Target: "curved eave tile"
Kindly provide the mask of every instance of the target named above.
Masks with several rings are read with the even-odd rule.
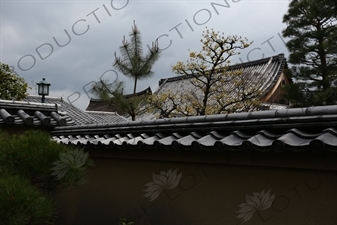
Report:
[[[161,133],[156,133],[155,135],[151,136],[150,136],[146,138],[141,141],[138,142],[138,144],[140,148],[144,146],[147,147],[153,147],[156,140],[157,141],[161,139],[166,137]]]
[[[171,146],[173,141],[177,140],[183,137],[183,136],[178,133],[172,133],[172,134],[166,137],[156,141],[154,141],[154,144],[153,142],[155,148],[160,149],[162,147],[169,147]]]
[[[257,148],[264,148],[259,150],[262,150],[272,146],[275,140],[281,137],[281,135],[277,135],[272,133],[265,130],[261,130],[263,131],[256,132],[258,133],[245,141],[247,141],[249,142]]]
[[[93,147],[99,146],[103,146],[102,141],[104,141],[108,138],[110,137],[105,138],[107,137],[102,137],[98,135],[94,135],[90,140],[90,145],[95,146]]]
[[[196,141],[193,141],[191,146],[194,150],[198,150],[202,149],[208,151],[213,150],[211,149],[215,147],[215,143],[220,140],[226,137],[222,134],[221,133],[216,131],[213,131],[201,138]]]
[[[143,137],[139,136],[134,138],[133,138],[124,142],[123,145],[124,143],[125,147],[132,146],[130,147],[135,147],[139,145],[144,139]]]
[[[96,143],[99,145],[108,146],[112,146],[114,145],[114,141],[118,140],[118,138],[116,137],[111,137],[109,138],[105,138],[101,140],[100,140]]]
[[[202,137],[202,135],[201,135],[196,132],[193,132],[181,138],[173,141],[172,144],[172,146],[177,148],[182,147],[189,149],[191,149],[192,143]]]
[[[120,137],[117,139],[111,142],[113,143],[110,143],[110,146],[112,146],[112,145],[116,147],[121,147],[119,148],[123,147],[123,143],[125,146],[124,142],[126,142],[130,140],[131,138],[132,140],[132,137],[126,136],[122,137]]]
[[[299,147],[308,146],[310,143],[317,135],[310,135],[312,134],[305,135],[304,131],[300,133],[293,129],[287,133],[283,135],[279,138],[276,140],[278,140],[289,146],[295,147]]]
[[[91,146],[95,147],[100,146],[118,149],[136,148],[143,149],[163,149],[176,150],[180,149],[187,150],[226,151],[245,151],[249,152],[254,151],[274,151],[278,152],[287,151],[297,152],[310,150],[319,152],[324,150],[337,152],[337,132],[336,128],[329,128],[317,133],[309,133],[302,129],[292,129],[278,133],[270,132],[274,130],[246,131],[245,132],[238,130],[226,134],[219,131],[204,132],[176,133],[150,133],[152,132],[142,133],[113,134],[98,135],[94,134],[90,135],[61,135],[52,138],[60,143],[76,145],[77,146]]]
[[[78,139],[70,141],[71,144],[77,146],[87,146],[89,143],[89,141],[84,138],[79,138],[81,139]]]
[[[319,151],[326,148],[329,151],[337,152],[337,130],[333,128],[329,128],[324,130],[323,133],[313,140],[310,143],[314,150]]]
[[[215,142],[221,139],[220,138],[219,136],[218,138],[211,134],[209,134],[201,138],[194,142],[195,143],[197,143],[203,147],[210,147],[214,146]],[[224,138],[223,136],[222,138]]]
[[[224,146],[231,147],[236,147],[241,146],[242,142],[245,141],[251,137],[252,136],[244,135],[238,135],[242,133],[240,132],[232,132],[231,134],[224,138],[216,142],[216,143],[220,143],[224,145]]]

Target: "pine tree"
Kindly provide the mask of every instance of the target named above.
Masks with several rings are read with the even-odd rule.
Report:
[[[147,54],[143,56],[143,50],[142,45],[141,34],[135,23],[130,34],[130,42],[124,38],[120,47],[121,57],[117,57],[115,52],[115,61],[113,65],[114,67],[126,76],[134,80],[133,94],[127,96],[124,92],[124,83],[118,80],[111,84],[110,85],[108,80],[100,80],[95,84],[91,90],[91,93],[97,96],[108,104],[112,105],[119,111],[126,112],[132,119],[134,121],[138,115],[144,113],[148,109],[143,107],[147,95],[138,96],[136,92],[137,85],[137,81],[151,77],[154,74],[152,68],[155,62],[159,59],[161,51],[160,50],[157,42],[153,43]]]
[[[120,51],[123,57],[117,57],[115,53],[115,60],[114,67],[124,74],[124,75],[133,79],[134,81],[134,87],[133,94],[136,94],[137,81],[143,79],[148,78],[153,75],[153,71],[151,70],[154,64],[159,58],[160,54],[160,50],[157,44],[158,43],[154,43],[147,54],[143,56],[143,50],[142,45],[141,34],[138,28],[135,23],[130,34],[131,41],[129,42],[124,39],[120,47]]]
[[[337,8],[337,0],[292,0],[289,6],[288,12],[283,16],[283,22],[287,24],[287,28],[283,30],[283,36],[290,39],[286,44],[290,52],[289,61],[293,66],[290,71],[290,75],[295,83],[286,89],[286,97],[293,103],[298,106],[303,106],[326,105],[336,104],[337,100]]]

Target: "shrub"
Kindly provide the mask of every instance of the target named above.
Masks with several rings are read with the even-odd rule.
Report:
[[[51,140],[49,134],[41,131],[32,130],[19,134],[9,134],[0,130],[0,200],[0,218],[4,221],[4,224],[43,224],[52,220],[53,212],[51,192],[54,192],[69,185],[73,185],[83,184],[86,169],[91,163],[87,153],[82,150],[59,144]]]

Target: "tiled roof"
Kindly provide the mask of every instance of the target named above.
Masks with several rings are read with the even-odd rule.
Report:
[[[111,123],[116,123],[129,121],[129,120],[122,116],[118,115],[119,114],[115,112],[111,112],[93,111],[84,111],[88,114],[96,119],[100,123],[108,124]]]
[[[250,82],[252,86],[258,87],[261,94],[261,99],[267,95],[275,86],[287,64],[284,54],[280,54],[274,56],[236,65],[229,66],[229,70],[241,70],[244,77]],[[189,80],[194,76],[184,75],[186,76],[178,76],[162,79],[159,82],[159,87],[155,94],[162,94],[167,92],[178,93],[177,96],[179,96],[179,93],[184,93],[193,90],[194,95],[201,95],[200,89],[196,89]],[[86,110],[95,111],[115,112],[116,108],[99,99],[90,99],[90,102]],[[152,120],[159,117],[159,111],[155,111],[151,113],[146,113],[142,115],[138,115],[136,119],[139,120]],[[289,105],[277,105],[270,103],[263,105],[270,109],[283,108],[287,108]],[[152,93],[150,87],[138,93],[139,94]],[[167,104],[172,104],[168,102]]]
[[[99,123],[101,122],[90,115],[63,100],[63,98],[51,97],[45,97],[45,102],[48,103],[53,104],[57,104],[59,112],[72,118],[77,125],[84,124],[94,124]],[[25,101],[33,103],[37,103],[41,102],[41,96],[28,96],[23,100]]]
[[[162,150],[162,149],[175,150],[183,149],[188,150],[209,150],[222,151],[226,150],[233,151],[241,150],[248,151],[275,151],[280,152],[285,150],[290,151],[304,151],[308,150],[319,151],[330,151],[337,152],[337,106],[323,106],[319,107],[285,109],[221,115],[197,116],[180,118],[160,119],[153,121],[135,121],[106,125],[88,125],[64,127],[57,127],[51,132],[53,139],[60,143],[71,145],[88,146],[99,146],[109,148],[116,149],[132,148]]]
[[[244,88],[255,90],[254,92],[259,93],[257,97],[266,103],[280,84],[281,76],[283,71],[287,64],[284,54],[280,54],[274,56],[236,65],[229,66],[228,70],[234,71],[239,70],[242,72],[241,76],[243,77],[246,83]],[[199,99],[202,99],[204,95],[201,88],[193,84],[193,80],[195,80],[195,75],[184,75],[159,80],[159,87],[155,94],[162,95],[160,94],[174,93],[177,97],[189,94]],[[234,85],[233,82],[224,82],[223,86],[223,90],[233,90]],[[229,99],[237,99],[237,89],[229,93]],[[165,103],[167,109],[173,108],[173,104],[170,100]],[[209,102],[213,102],[216,106],[218,101],[210,97]],[[177,117],[182,113],[176,113]],[[178,98],[175,102],[180,102]],[[201,77],[202,81],[206,78]],[[185,104],[183,100],[181,104]],[[280,98],[276,101],[282,100]]]
[[[73,125],[75,125],[75,122],[69,116],[65,116],[58,112],[58,106],[54,104],[36,103],[31,103],[20,101],[16,101],[0,100],[0,126],[5,124],[10,125],[26,125],[36,127],[42,126],[51,127]]]
[[[114,112],[116,111],[115,107],[114,107],[109,104],[108,104],[100,99],[97,99],[91,98],[89,104],[86,109],[86,111],[99,111],[110,112]]]
[[[113,106],[100,99],[97,99],[91,98],[88,106],[86,109],[86,111],[98,111],[111,112],[115,112],[119,110],[117,109]],[[152,94],[152,91],[150,87],[147,88],[135,94],[137,95],[137,96],[149,94]],[[127,98],[133,96],[133,94],[129,94],[124,96],[127,97]]]
[[[228,70],[241,70],[242,74],[249,83],[253,86],[258,86],[262,96],[268,93],[274,87],[287,63],[283,53],[272,57],[271,57],[240,64],[229,66]],[[165,92],[169,90],[173,92],[173,93],[190,90],[195,88],[189,80],[194,77],[190,75],[186,75],[184,76],[178,76],[159,80],[159,88],[155,93],[161,93]],[[230,82],[226,84],[231,85]]]

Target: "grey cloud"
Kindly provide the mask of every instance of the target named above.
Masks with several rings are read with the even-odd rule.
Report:
[[[1,61],[13,65],[19,74],[26,79],[28,83],[40,81],[43,76],[52,83],[51,90],[58,95],[64,91],[63,97],[67,98],[72,93],[80,92],[81,96],[74,104],[83,109],[89,100],[83,87],[92,81],[96,81],[104,72],[112,68],[115,52],[119,53],[119,47],[124,35],[128,37],[134,19],[142,33],[144,45],[149,44],[162,35],[159,41],[160,46],[167,47],[171,41],[171,46],[164,50],[161,57],[154,67],[155,76],[149,80],[139,82],[138,91],[150,86],[157,87],[159,79],[174,76],[170,68],[178,61],[186,61],[188,57],[188,49],[198,51],[201,47],[200,40],[202,32],[206,26],[229,35],[236,34],[244,36],[255,41],[251,48],[261,48],[261,50],[250,52],[251,60],[261,58],[263,52],[266,57],[286,51],[285,46],[276,34],[283,29],[282,18],[287,9],[288,2],[276,2],[272,3],[260,2],[248,3],[243,1],[236,3],[229,1],[230,8],[217,6],[218,15],[209,1],[130,1],[127,6],[120,10],[113,10],[109,1],[74,1],[68,2],[60,1],[30,2],[32,1],[9,2],[3,3],[3,25],[1,29],[3,36],[1,54]],[[36,63],[30,70],[22,71],[17,68],[18,59],[29,53],[35,57]],[[69,33],[71,40],[68,45],[60,48],[53,39],[54,36],[62,45],[69,40],[63,29]],[[126,82],[127,88],[131,93],[133,82],[119,73],[120,78]],[[32,58],[27,57],[22,60],[22,66],[30,67]],[[267,43],[263,45],[261,44],[273,35],[272,41],[275,53]],[[76,21],[75,32],[82,33],[90,26],[89,30],[81,35],[74,34],[72,27]],[[194,17],[199,21],[210,20],[202,25],[195,24]],[[242,60],[247,61],[248,50],[242,53]],[[116,6],[120,7],[127,1],[115,1]],[[39,52],[46,59],[41,59],[36,50],[40,45]],[[51,51],[49,44],[53,46],[52,54],[46,57]],[[225,1],[212,1],[223,5]],[[109,13],[105,10],[103,4],[107,7]],[[212,14],[207,18],[208,10]],[[236,57],[237,62],[241,61]],[[190,23],[190,28],[186,20]]]

